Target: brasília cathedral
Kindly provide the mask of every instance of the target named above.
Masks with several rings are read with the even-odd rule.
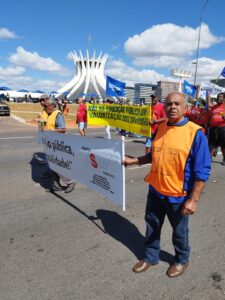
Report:
[[[97,98],[102,101],[106,96],[106,79],[104,75],[104,69],[108,56],[107,54],[102,55],[102,51],[97,58],[95,52],[91,58],[88,49],[84,58],[81,51],[79,51],[79,56],[75,51],[71,53],[74,63],[76,67],[76,73],[72,80],[69,82],[62,88],[58,92],[57,98],[62,98],[66,96],[69,99],[76,99],[80,97],[86,98],[90,98],[92,97]]]

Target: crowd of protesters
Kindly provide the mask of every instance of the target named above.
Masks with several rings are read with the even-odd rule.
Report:
[[[206,100],[195,100],[189,104],[187,109],[186,116],[189,120],[203,128],[208,139],[211,156],[216,156],[220,146],[223,157],[221,164],[225,167],[225,93],[220,93],[218,94],[215,102],[213,102],[211,98],[209,92]],[[151,143],[152,139],[157,131],[158,125],[166,120],[164,106],[155,95],[151,95],[151,103],[152,107],[151,114],[152,112],[150,124],[152,131],[152,137],[146,139],[146,153],[150,152]]]
[[[185,115],[189,120],[203,128],[206,136],[207,136],[211,156],[217,156],[218,148],[221,147],[223,158],[221,164],[225,167],[225,93],[221,93],[217,95],[216,103],[213,103],[209,94],[206,101],[195,100],[190,104],[189,104]],[[38,119],[42,123],[38,122],[42,130],[50,128],[53,130],[64,133],[66,132],[66,127],[65,116],[67,116],[69,112],[68,99],[61,100],[52,98],[44,94],[40,99],[40,103],[43,109],[43,110]],[[165,111],[164,106],[155,95],[150,95],[151,101],[151,119],[150,123],[152,136],[146,138],[146,154],[150,152],[152,141],[156,134],[159,125],[165,122],[167,118]],[[46,178],[53,175],[53,183],[51,189],[55,191],[62,190],[66,192],[70,192],[75,188],[75,183],[68,178],[64,178],[59,174],[53,172],[49,169],[41,175],[42,178]],[[81,136],[85,136],[87,127],[87,107],[84,98],[79,98],[77,102],[78,106],[76,114],[76,123]],[[109,140],[111,137],[110,126],[105,126],[106,135]],[[102,104],[112,104],[113,102],[109,100],[105,100]],[[120,134],[124,134],[124,132],[128,135],[130,133],[120,130]],[[63,188],[60,182],[62,182],[67,185]],[[49,128],[50,119],[53,122]],[[46,157],[43,163],[47,163]]]
[[[223,159],[221,164],[225,167],[225,93],[218,93],[217,97],[215,102],[213,102],[209,93],[207,97],[207,101],[196,101],[192,104],[187,113],[188,118],[193,122],[203,127],[205,131],[205,133],[208,138],[208,140],[211,156],[216,156],[219,147],[221,148]]]
[[[188,104],[183,93],[174,92],[167,95],[165,103],[161,103],[155,95],[151,95],[151,114],[150,123],[152,136],[146,138],[146,152],[144,156],[138,157],[125,156],[124,165],[144,164],[151,162],[151,168],[145,179],[149,184],[149,191],[147,201],[145,217],[147,225],[145,241],[145,251],[143,259],[137,262],[132,268],[135,273],[144,272],[159,262],[160,244],[160,233],[166,214],[173,229],[173,243],[175,251],[175,261],[168,269],[166,274],[171,278],[177,277],[183,274],[188,267],[190,250],[188,239],[188,219],[196,210],[204,186],[210,175],[211,163],[210,155],[215,157],[217,149],[221,147],[223,158],[221,165],[225,166],[225,93],[219,93],[214,104],[209,94],[206,101],[195,100]],[[66,133],[65,117],[69,111],[68,101],[57,100],[44,95],[39,101],[44,110],[39,117],[39,125],[41,130],[53,130],[60,133]],[[62,190],[66,193],[73,191],[76,183],[72,180],[50,170],[53,181],[49,191],[53,192]],[[87,120],[87,107],[84,98],[79,98],[77,102],[76,122],[79,132],[82,137],[86,136]],[[107,138],[111,139],[110,127],[106,125]],[[105,101],[104,104],[111,104],[111,101]]]

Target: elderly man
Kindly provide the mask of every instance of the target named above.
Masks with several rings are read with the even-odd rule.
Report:
[[[48,116],[47,118],[46,125],[42,127],[42,130],[46,129],[47,130],[51,130],[55,131],[59,133],[65,133],[66,131],[66,127],[64,117],[60,110],[57,109],[57,104],[55,100],[56,99],[51,98],[46,102],[45,103],[45,110]],[[65,193],[69,193],[74,190],[75,186],[75,182],[72,180],[54,172],[53,173],[53,183],[51,189],[51,191],[59,191],[63,189],[60,183],[60,177],[65,184],[66,184],[66,188],[64,190]]]
[[[175,92],[168,95],[165,102],[165,110],[168,120],[159,125],[152,143],[151,152],[145,156],[136,158],[126,157],[124,163],[125,165],[144,164],[151,161],[152,163],[149,173],[144,180],[149,183],[149,191],[147,201],[145,217],[147,225],[144,247],[144,258],[133,266],[133,271],[137,273],[143,272],[155,265],[159,263],[160,243],[160,238],[161,230],[166,214],[173,229],[172,239],[175,252],[175,258],[174,262],[168,269],[166,274],[171,278],[176,277],[182,274],[188,266],[190,249],[189,244],[188,222],[189,216],[195,213],[200,196],[210,172],[211,164],[210,154],[206,137],[199,126],[189,121],[184,115],[186,112],[186,102],[183,94]]]

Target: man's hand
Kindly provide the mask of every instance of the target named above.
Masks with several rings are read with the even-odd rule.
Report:
[[[197,208],[197,202],[193,201],[195,200],[189,199],[185,201],[182,208],[181,213],[183,215],[191,215],[195,213]]]
[[[130,156],[125,156],[125,158],[123,162],[122,163],[124,166],[125,164],[125,167],[129,165],[133,165],[138,164],[138,158],[137,158]]]
[[[151,125],[155,124],[155,120],[153,119],[149,121],[149,125]]]
[[[197,208],[197,203],[199,202],[200,196],[202,192],[205,185],[205,182],[200,180],[196,180],[194,184],[194,186],[191,194],[189,199],[186,200],[183,205],[181,212],[182,215],[191,215],[195,213]]]
[[[125,154],[125,158],[123,162],[121,163],[126,166],[133,165],[137,165],[137,164],[141,165],[145,164],[150,163],[150,157],[149,155],[145,155],[141,157],[137,157],[127,156]]]
[[[58,133],[66,133],[66,127],[65,129],[63,128],[55,128],[54,131],[56,131]]]

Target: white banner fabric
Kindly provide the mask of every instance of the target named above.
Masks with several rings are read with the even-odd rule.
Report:
[[[225,88],[223,87],[221,87],[213,83],[209,82],[201,82],[200,89],[198,96],[198,97],[203,99],[206,100],[206,92],[208,91],[210,92],[210,96],[213,97],[217,97],[218,94],[225,91]]]
[[[59,174],[79,182],[100,193],[115,203],[123,207],[125,211],[125,168],[120,164],[124,159],[124,141],[120,140],[99,138],[83,137],[74,135],[58,133],[51,131],[44,131],[42,134],[42,141],[49,165],[50,168]]]

